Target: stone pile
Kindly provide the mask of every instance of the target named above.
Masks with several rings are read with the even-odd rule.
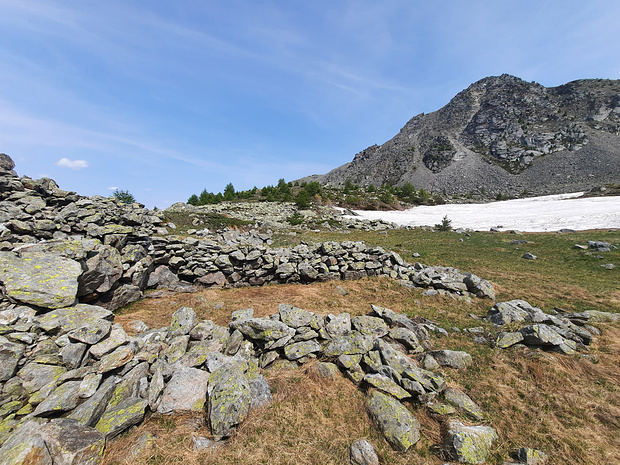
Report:
[[[0,282],[5,287],[0,307],[19,302],[47,308],[68,306],[76,288],[79,301],[115,310],[139,299],[145,289],[194,289],[198,287],[233,287],[263,285],[269,283],[311,282],[387,275],[410,286],[426,287],[467,296],[471,295],[495,297],[491,284],[473,275],[450,268],[426,267],[417,263],[413,266],[403,261],[398,254],[357,242],[303,244],[291,249],[271,249],[271,236],[256,229],[248,231],[223,231],[212,235],[208,230],[195,231],[196,237],[181,238],[167,233],[161,212],[153,212],[136,203],[128,205],[115,200],[97,196],[89,198],[61,190],[52,179],[35,180],[15,174],[13,161],[6,155],[0,155]],[[51,304],[50,299],[61,299]],[[184,206],[190,210],[198,207]]]
[[[167,207],[166,211],[183,213],[195,217],[194,225],[199,226],[203,220],[199,219],[202,215],[216,213],[232,217],[244,221],[248,221],[262,228],[285,229],[292,228],[288,219],[296,214],[304,221],[295,227],[299,229],[309,229],[309,227],[320,225],[327,229],[332,229],[330,223],[339,223],[338,229],[359,229],[373,231],[382,231],[402,228],[397,224],[379,219],[370,220],[362,218],[352,218],[343,215],[357,215],[350,210],[337,209],[326,206],[314,205],[312,209],[301,209],[291,202],[224,202],[219,204],[194,206],[180,202]]]
[[[586,350],[595,335],[601,334],[598,329],[588,324],[589,320],[595,320],[599,312],[567,313],[560,313],[557,309],[555,315],[545,313],[540,308],[531,306],[528,302],[521,300],[512,300],[512,301],[496,303],[489,311],[486,319],[497,326],[501,326],[512,323],[530,322],[518,331],[498,333],[495,343],[496,347],[505,349],[520,344],[554,351],[566,354],[574,354],[578,349]]]
[[[483,412],[464,392],[446,386],[443,376],[420,367],[419,362],[406,354],[434,356],[442,366],[451,366],[450,360],[462,354],[445,351],[430,352],[429,334],[438,329],[429,321],[418,322],[386,308],[373,306],[370,315],[352,317],[348,314],[322,316],[285,304],[280,305],[278,313],[267,318],[255,318],[252,309],[236,310],[228,327],[219,326],[208,320],[199,321],[193,309],[183,307],[174,313],[169,327],[150,329],[143,326],[141,332],[131,338],[114,320],[111,311],[96,306],[79,304],[38,314],[26,305],[1,311],[0,362],[2,387],[0,404],[0,463],[19,463],[19,457],[36,450],[51,457],[47,463],[99,463],[105,442],[143,420],[150,413],[164,415],[183,412],[205,415],[215,440],[226,439],[251,410],[271,402],[271,391],[259,369],[268,367],[280,358],[296,366],[320,357],[317,369],[329,373],[340,370],[363,389],[369,389],[367,409],[391,446],[404,452],[419,440],[419,423],[402,402],[424,403],[436,414],[447,415],[459,411],[477,422],[483,419]],[[459,442],[446,438],[454,455],[458,457]],[[68,456],[79,456],[82,462],[66,462]],[[480,447],[489,447],[483,440]]]

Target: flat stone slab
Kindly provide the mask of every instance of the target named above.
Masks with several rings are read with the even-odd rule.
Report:
[[[76,261],[56,255],[35,255],[21,258],[10,252],[0,252],[0,282],[4,283],[5,291],[8,296],[20,302],[38,307],[53,309],[70,306],[75,303],[78,287],[78,278],[82,272],[81,265]]]
[[[106,410],[101,418],[98,422],[95,428],[105,436],[106,440],[113,438],[130,427],[141,422],[144,417],[146,408],[148,405],[147,401],[139,398],[132,397],[127,399],[116,406]]]
[[[87,304],[77,304],[77,305],[65,308],[54,310],[37,317],[37,321],[44,331],[64,334],[79,328],[91,326],[101,319],[112,321],[115,315],[110,311],[101,307]]]

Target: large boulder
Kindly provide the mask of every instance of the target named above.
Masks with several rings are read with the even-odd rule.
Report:
[[[211,374],[208,387],[208,406],[209,418],[212,434],[217,438],[224,438],[230,436],[233,427],[239,424],[247,417],[251,404],[251,390],[247,378],[236,365],[226,364],[217,369]]]
[[[371,416],[386,439],[394,449],[399,451],[404,452],[417,443],[420,437],[420,425],[418,421],[404,405],[395,399],[378,391],[374,391],[368,399],[367,404],[368,409]]]
[[[55,255],[34,255],[27,258],[22,258],[11,252],[0,252],[0,281],[4,286],[5,291],[9,298],[33,306],[51,309],[66,307],[75,303],[78,289],[78,278],[82,272],[81,265],[76,261]]]

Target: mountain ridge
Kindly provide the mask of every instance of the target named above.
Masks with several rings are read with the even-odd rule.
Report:
[[[481,79],[460,92],[443,107],[431,113],[422,113],[411,118],[393,138],[381,145],[373,145],[355,155],[353,160],[325,174],[306,177],[299,181],[318,181],[323,184],[341,185],[348,181],[364,186],[387,184],[400,185],[410,182],[419,188],[450,195],[481,193],[520,196],[526,194],[552,194],[578,191],[620,182],[620,80],[586,79],[573,81],[556,87],[547,87],[506,74]]]

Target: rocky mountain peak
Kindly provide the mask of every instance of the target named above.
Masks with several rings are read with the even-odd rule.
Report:
[[[612,165],[618,165],[618,148],[620,144],[620,81],[597,79],[578,80],[556,87],[547,87],[506,74],[481,79],[459,93],[444,107],[430,114],[420,114],[412,118],[394,138],[382,145],[374,145],[357,154],[352,162],[314,179],[324,183],[341,184],[348,179],[362,185],[389,183],[401,185],[408,181],[422,188],[454,194],[466,193],[482,189],[491,192],[517,195],[526,190],[533,193],[553,193],[578,190],[620,181],[620,172],[617,168],[607,169]]]

